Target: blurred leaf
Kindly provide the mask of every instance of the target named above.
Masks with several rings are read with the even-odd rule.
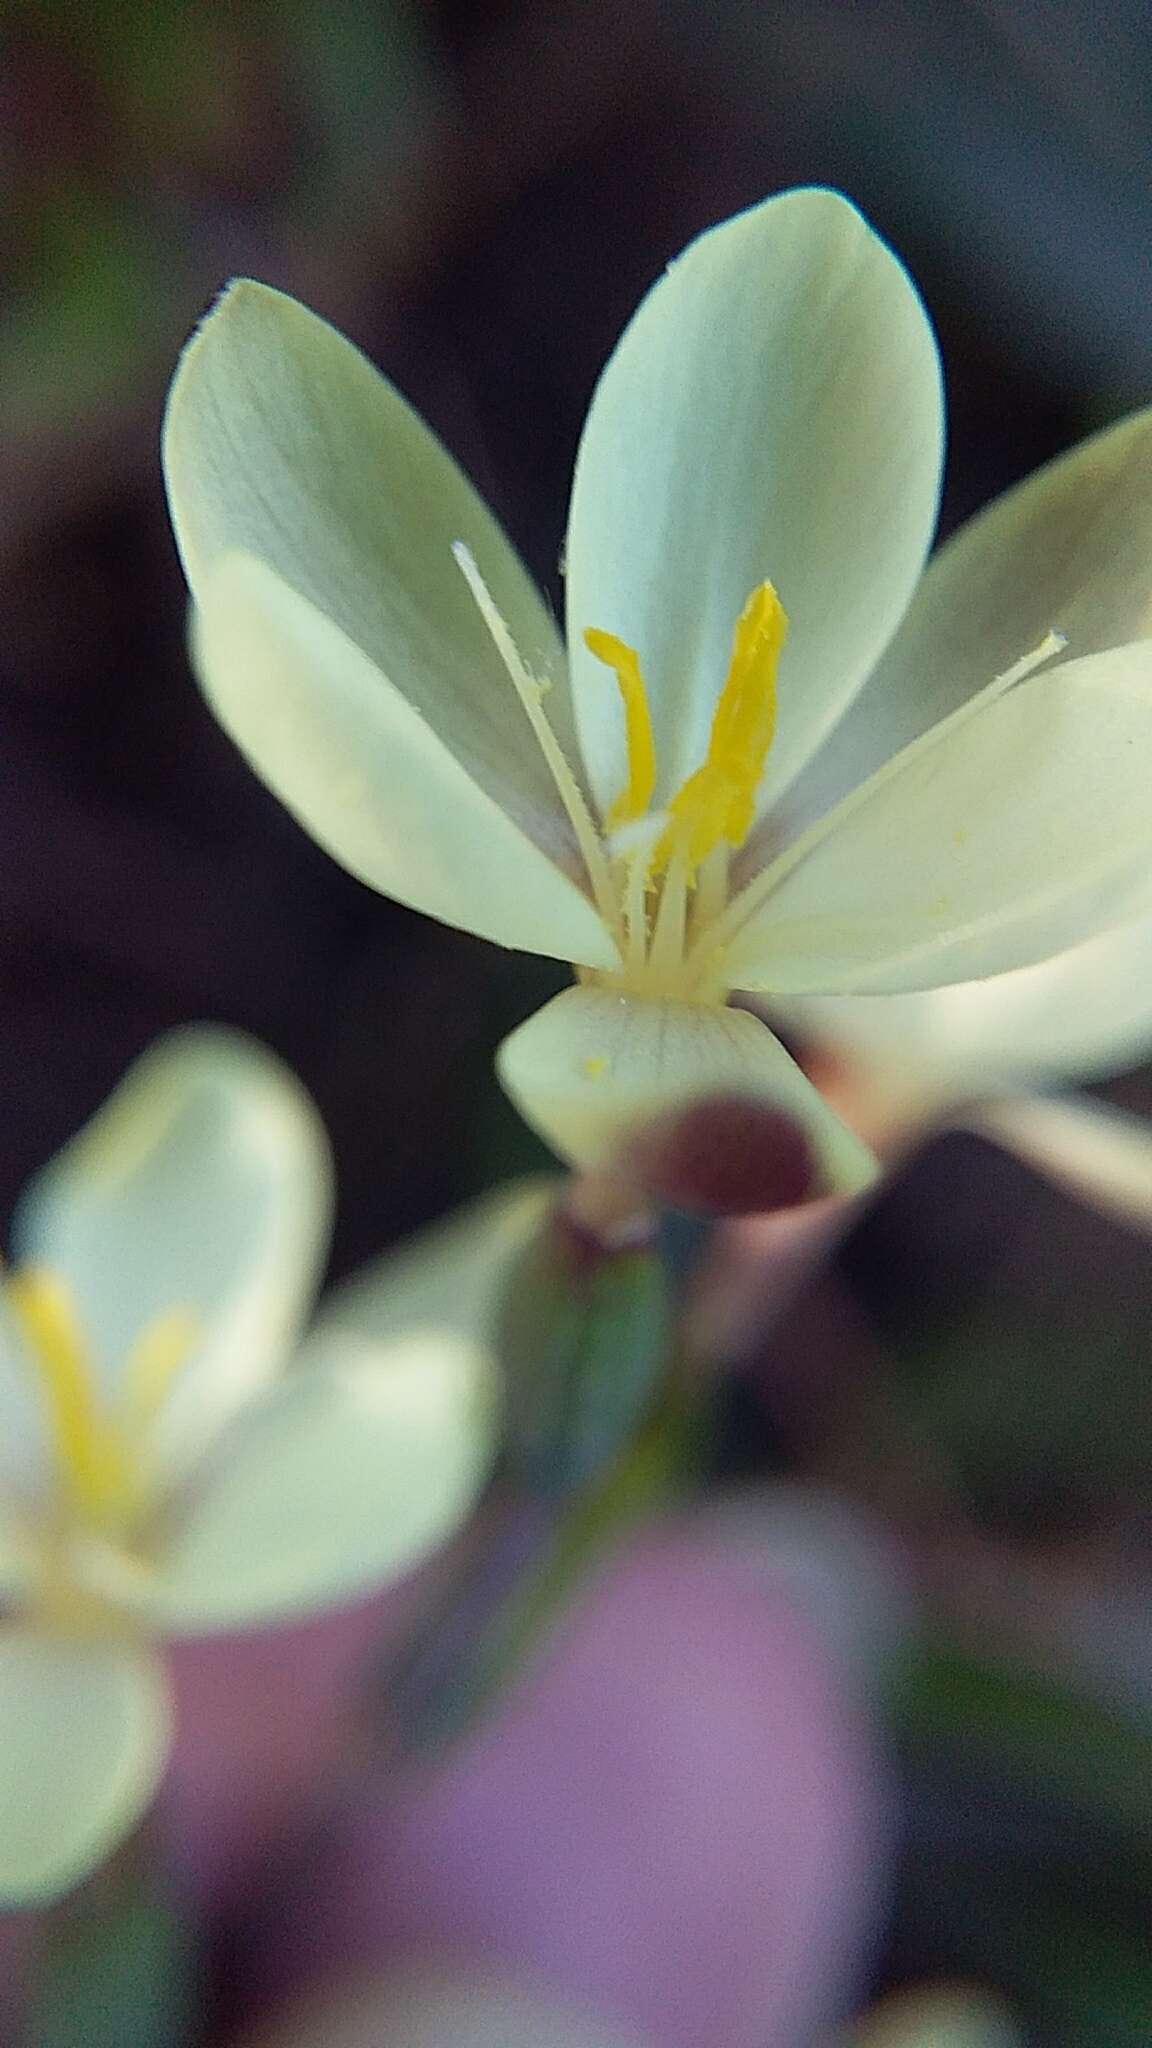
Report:
[[[96,407],[121,401],[159,340],[170,336],[173,276],[157,239],[124,202],[70,186],[35,206],[18,289],[7,300],[0,331],[0,432],[17,432],[23,437],[48,429],[59,430]]]
[[[203,2014],[193,1980],[193,1962],[188,1930],[152,1874],[140,1866],[135,1847],[131,1845],[76,1895],[52,1910],[37,1962],[26,2037],[28,2048],[184,2048],[196,2038]]]
[[[1148,1395],[1148,1331],[1152,1310],[1152,1265],[1146,1233],[1085,1203],[997,1145],[969,1133],[951,1132],[929,1142],[898,1172],[842,1247],[840,1262],[893,1366],[891,1380],[903,1413],[983,1520],[1034,1537],[1043,1529],[1081,1530],[1120,1511],[1142,1511],[1152,1496],[1152,1436]]]
[[[1145,2048],[1152,2037],[1152,1955],[1146,1933],[1152,1902],[1152,1727],[1071,1694],[1034,1673],[980,1661],[949,1644],[929,1645],[904,1673],[893,1704],[906,1764],[917,1776],[917,1792],[895,1937],[897,1950],[910,1945],[917,1965],[963,1971],[1000,1984],[1022,2003],[1046,2048]],[[924,1821],[943,1790],[946,1802],[933,1827]]]
[[[1070,1798],[1132,1834],[1147,1849],[1152,1876],[1152,1839],[1143,1832],[1152,1827],[1152,1724],[1125,1718],[1027,1669],[980,1662],[952,1645],[929,1647],[904,1670],[893,1702],[901,1732],[917,1744],[951,1744],[992,1755],[1011,1766],[1011,1774]]]
[[[671,1354],[672,1310],[662,1257],[652,1244],[614,1249],[582,1245],[560,1218],[528,1247],[512,1279],[503,1317],[501,1351],[507,1383],[506,1466],[514,1481],[545,1497],[565,1496],[590,1484],[620,1455],[648,1412]]]
[[[691,1420],[673,1397],[599,1482],[564,1503],[499,1495],[474,1535],[472,1547],[441,1598],[399,1657],[389,1655],[373,1691],[386,1741],[423,1754],[461,1738],[494,1706],[563,1619],[573,1599],[593,1582],[597,1565],[631,1527],[659,1512],[675,1495]]]

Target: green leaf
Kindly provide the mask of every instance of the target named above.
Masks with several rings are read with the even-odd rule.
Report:
[[[894,1703],[901,1730],[918,1745],[958,1744],[969,1758],[975,1751],[1009,1764],[1014,1778],[1047,1788],[1143,1838],[1152,1823],[1152,1726],[1146,1720],[1125,1717],[1026,1668],[978,1661],[951,1644],[929,1645],[905,1670]]]
[[[128,1851],[50,1915],[36,1969],[26,2036],[27,2048],[186,2048],[194,2041],[199,2003],[193,1980],[193,1952],[188,1928],[153,1875],[141,1869],[135,1849]]]
[[[528,1247],[510,1284],[500,1339],[508,1387],[506,1468],[512,1478],[539,1496],[564,1497],[590,1484],[620,1456],[648,1413],[671,1355],[672,1313],[669,1288],[659,1250],[652,1243],[615,1250],[581,1243],[562,1217]]]

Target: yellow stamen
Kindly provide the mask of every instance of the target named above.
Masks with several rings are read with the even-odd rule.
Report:
[[[733,847],[741,846],[753,822],[756,793],[775,731],[777,668],[789,625],[773,584],[765,581],[752,592],[737,622],[728,674],[714,714],[706,758],[700,768],[690,775],[669,803],[670,822],[654,853],[653,873],[666,870],[675,850],[683,851],[690,876],[722,841]]]
[[[610,807],[605,821],[608,831],[636,821],[647,813],[654,791],[656,779],[656,755],[650,713],[638,653],[614,635],[593,627],[584,632],[585,645],[594,656],[615,672],[624,707],[629,780]]]
[[[22,1328],[31,1358],[40,1373],[61,1477],[78,1509],[100,1519],[128,1499],[131,1491],[130,1461],[116,1430],[100,1412],[94,1373],[67,1285],[61,1277],[46,1268],[26,1267],[14,1273],[7,1283],[7,1300]]]
[[[138,1458],[139,1440],[154,1419],[176,1373],[186,1360],[197,1335],[197,1323],[188,1309],[178,1307],[159,1313],[141,1330],[126,1359],[116,1412],[103,1396],[68,1285],[62,1276],[48,1268],[31,1266],[17,1270],[7,1282],[6,1301],[21,1327],[31,1363],[38,1373],[62,1490],[71,1512],[121,1533],[130,1526],[146,1501]]]

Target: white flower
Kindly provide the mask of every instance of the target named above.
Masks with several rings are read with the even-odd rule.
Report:
[[[156,1787],[169,1745],[167,1687],[156,1638],[239,1628],[340,1602],[402,1573],[461,1522],[486,1474],[495,1413],[484,1342],[468,1322],[477,1297],[474,1264],[453,1277],[456,1301],[436,1300],[422,1263],[391,1278],[388,1266],[336,1294],[285,1372],[325,1253],[331,1190],[325,1138],[304,1092],[272,1056],[222,1030],[177,1033],[143,1057],[98,1116],[31,1185],[16,1215],[13,1265],[0,1286],[0,1902],[50,1897],[82,1877],[139,1816]],[[477,1239],[491,1268],[500,1230],[484,1226]]]
[[[193,596],[196,657],[208,698],[259,771],[327,848],[375,887],[486,938],[573,961],[579,982],[512,1035],[499,1055],[503,1081],[531,1121],[575,1161],[593,1162],[636,1120],[715,1089],[765,1095],[804,1122],[830,1179],[850,1184],[871,1164],[758,1019],[724,1006],[734,990],[779,997],[903,992],[1017,969],[1089,938],[1152,904],[1152,645],[1149,641],[1150,417],[1129,422],[1007,500],[943,553],[908,611],[933,533],[942,453],[942,403],[935,341],[906,273],[845,199],[808,189],[769,201],[694,242],[641,304],[598,383],[578,455],[566,549],[569,667],[548,613],[491,516],[424,425],[349,344],[288,298],[246,282],[228,292],[186,352],[171,395],[164,450],[173,517]]]

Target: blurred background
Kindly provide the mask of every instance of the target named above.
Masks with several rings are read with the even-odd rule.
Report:
[[[596,373],[637,297],[694,231],[785,185],[824,181],[846,189],[907,261],[941,333],[953,420],[945,527],[1093,427],[1152,397],[1152,37],[1143,0],[1052,0],[1042,9],[1006,0],[815,0],[792,8],[748,0],[186,0],[8,0],[0,21],[0,1075],[0,1197],[6,1209],[27,1176],[100,1101],[134,1053],[183,1018],[220,1018],[255,1032],[295,1064],[318,1099],[338,1152],[341,1268],[482,1186],[541,1158],[490,1082],[491,1048],[564,975],[441,929],[371,894],[327,862],[254,780],[200,703],[184,653],[184,590],[164,512],[157,449],[161,405],[178,348],[223,281],[246,272],[295,293],[354,336],[441,432],[554,596],[573,451]],[[730,1467],[830,1478],[916,1533],[947,1623],[948,1646],[910,1683],[903,1737],[907,1849],[882,1984],[942,1969],[1004,1986],[1025,2000],[1040,2041],[1145,2043],[1152,2037],[1150,1744],[1148,1262],[1145,1237],[1087,1213],[981,1140],[953,1139],[885,1200],[824,1281],[851,1305],[803,1323],[733,1401]],[[1012,1642],[1012,1674],[991,1679],[963,1645]],[[1152,1104],[1139,1072],[1109,1090],[1134,1109]],[[933,1447],[908,1480],[907,1432]]]

